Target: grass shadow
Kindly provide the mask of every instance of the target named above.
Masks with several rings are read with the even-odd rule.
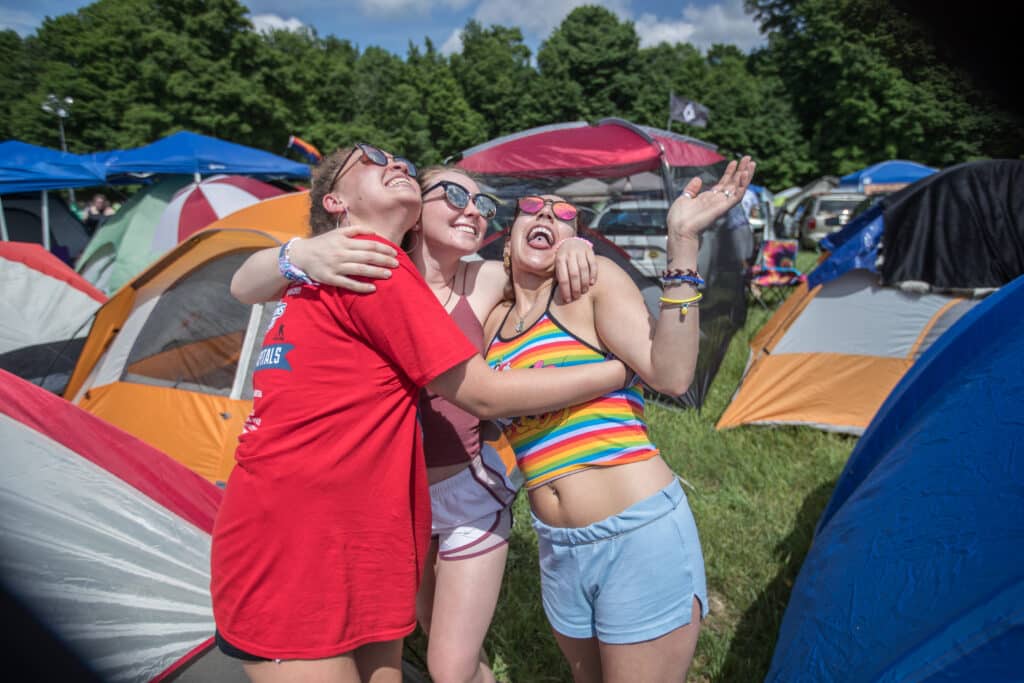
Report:
[[[784,613],[795,581],[812,542],[815,527],[834,489],[835,480],[817,487],[806,497],[795,519],[791,532],[774,549],[782,567],[742,616],[737,624],[722,667],[712,680],[724,683],[744,683],[763,680],[768,671]]]

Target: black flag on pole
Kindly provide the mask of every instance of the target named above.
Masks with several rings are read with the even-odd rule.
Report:
[[[680,121],[690,125],[703,128],[707,126],[710,112],[707,107],[695,101],[670,94],[670,120]]]

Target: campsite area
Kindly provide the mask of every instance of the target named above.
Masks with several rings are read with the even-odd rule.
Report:
[[[685,493],[701,547],[679,522],[658,539],[597,565],[629,576],[629,630],[622,642],[582,640],[595,652],[648,652],[645,662],[683,672],[690,652],[650,656],[700,628],[687,675],[696,683],[1022,680],[1024,650],[1024,110],[1000,74],[1011,41],[995,39],[987,14],[882,0],[695,0],[684,8],[650,0],[496,3],[495,0],[290,3],[283,0],[59,0],[0,14],[0,604],[11,628],[0,650],[27,681],[243,683],[247,649],[312,669],[325,662],[354,667],[343,630],[376,624],[388,603],[404,621],[387,625],[404,683],[447,682],[445,650],[429,656],[421,603],[431,520],[450,510],[431,498],[437,481],[481,484],[488,508],[455,526],[471,534],[434,567],[509,551],[505,569],[461,590],[447,627],[467,643],[471,668],[500,683],[567,683],[574,675],[552,632],[541,587],[554,585],[539,507],[586,480],[589,512],[636,494],[648,463]],[[533,335],[570,338],[539,360],[528,355],[529,390],[489,392],[485,399],[550,400],[550,366],[596,364],[626,374],[586,399],[500,413],[483,399],[479,416],[424,390],[476,360],[462,336],[444,339],[458,308],[474,334],[455,321],[495,371],[521,351],[490,351]],[[585,298],[568,330],[551,312],[574,303],[556,298],[552,275],[560,248],[609,268],[619,287]],[[381,291],[350,294],[329,278],[344,269],[348,283],[362,281],[366,241],[346,236],[365,227],[408,263],[377,282]],[[566,503],[556,534],[623,519],[644,502],[636,497],[577,525]],[[680,611],[700,602],[701,581],[692,569],[703,552],[708,615],[699,625]],[[595,635],[602,577],[579,592]],[[267,282],[248,291],[236,279],[254,260],[267,268]],[[224,638],[226,620],[256,633],[242,648]],[[526,422],[552,470],[538,477]],[[488,315],[512,303],[489,340]],[[338,578],[362,571],[364,594]],[[374,613],[346,621],[350,603]],[[492,621],[466,635],[451,625]]]

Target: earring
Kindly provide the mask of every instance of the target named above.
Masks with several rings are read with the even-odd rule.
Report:
[[[509,243],[507,241],[503,250],[503,261],[504,269],[508,277],[511,278],[512,274],[511,270],[510,247]]]
[[[335,228],[339,230],[342,226],[341,223],[343,218],[347,216],[347,209],[343,207],[341,211],[337,214],[336,219],[336,224]]]

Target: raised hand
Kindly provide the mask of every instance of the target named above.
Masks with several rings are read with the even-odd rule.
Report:
[[[597,261],[592,244],[586,239],[573,237],[561,241],[557,248],[555,266],[555,271],[558,285],[564,301],[574,301],[587,292],[590,286],[596,283],[597,277]]]
[[[669,210],[667,220],[668,233],[670,237],[695,239],[719,217],[740,202],[753,176],[756,166],[749,156],[744,156],[739,162],[731,161],[718,181],[709,189],[701,192],[702,182],[700,178],[693,178],[686,186],[683,193],[674,201]]]
[[[318,236],[298,241],[292,246],[292,262],[315,281],[360,293],[375,292],[375,285],[353,278],[385,279],[391,277],[391,269],[398,266],[395,250],[380,242],[358,238],[359,235],[373,235],[372,231],[355,226],[347,226],[328,231]]]

